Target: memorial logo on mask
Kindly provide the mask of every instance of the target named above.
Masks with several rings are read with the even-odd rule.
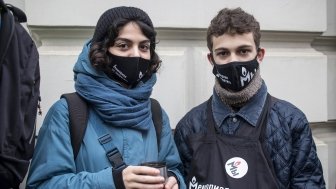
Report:
[[[219,82],[219,83],[223,88],[232,90],[233,91],[240,91],[247,87],[248,85],[252,80],[259,67],[259,64],[256,58],[252,60],[244,62],[232,62],[220,65],[215,63],[214,62],[213,73],[217,78]]]
[[[145,75],[148,70],[149,66],[151,65],[151,61],[140,57],[127,57],[117,56],[110,53],[108,53],[109,59],[109,61],[108,65],[111,70],[111,72],[107,73],[109,77],[122,82],[126,84],[126,85],[133,86],[137,85],[140,81]]]

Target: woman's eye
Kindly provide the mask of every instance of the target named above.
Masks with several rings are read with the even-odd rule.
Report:
[[[116,47],[123,49],[127,49],[128,47],[129,46],[125,43],[119,43],[121,44],[116,44]]]
[[[147,45],[141,45],[140,48],[142,51],[148,51],[150,49],[150,45],[148,44],[149,45],[145,44]]]

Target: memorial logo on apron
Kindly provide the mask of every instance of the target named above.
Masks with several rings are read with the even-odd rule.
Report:
[[[197,179],[196,181],[195,175],[190,182],[189,185],[189,189],[230,189],[226,187],[224,187],[219,186],[212,184],[198,184]]]
[[[233,157],[227,161],[225,165],[226,173],[233,178],[237,178],[235,179],[241,178],[246,175],[246,174],[248,170],[248,166],[247,162],[243,159],[239,157]]]

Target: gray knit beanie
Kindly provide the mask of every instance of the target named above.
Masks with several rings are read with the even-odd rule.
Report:
[[[102,41],[107,34],[108,34],[108,30],[111,25],[118,19],[122,18],[130,20],[137,20],[141,21],[150,27],[154,29],[152,22],[150,18],[147,14],[147,13],[142,10],[138,8],[121,6],[122,7],[118,7],[112,8],[104,12],[100,17],[96,25],[95,31],[92,40],[92,42],[97,42]]]

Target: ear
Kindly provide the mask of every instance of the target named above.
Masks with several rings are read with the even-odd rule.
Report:
[[[214,65],[213,58],[211,53],[208,53],[207,56],[209,63],[213,66]]]
[[[263,60],[265,53],[265,49],[261,47],[260,47],[258,52],[257,55],[257,59],[260,64]]]

